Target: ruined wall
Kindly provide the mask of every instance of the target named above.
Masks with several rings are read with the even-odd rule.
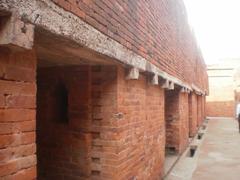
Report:
[[[197,129],[197,95],[193,93],[189,94],[189,135],[190,137],[194,137],[195,133],[196,135]]]
[[[97,29],[111,38],[117,41],[129,49],[140,55],[157,66],[161,69],[169,73],[190,84],[193,83],[205,90],[207,89],[207,77],[205,64],[197,45],[195,38],[189,27],[187,20],[186,11],[183,2],[175,0],[171,1],[156,0],[146,1],[142,0],[122,1],[116,1],[102,0],[94,1],[90,0],[86,1],[82,0],[73,1],[69,0],[51,0],[66,10],[80,17],[81,19]]]
[[[36,58],[33,51],[27,51],[23,53],[11,53],[0,48],[0,121],[0,179],[36,179],[36,158],[35,151],[36,153],[35,134],[35,111],[36,105],[35,101],[36,93],[35,75],[36,65]]]

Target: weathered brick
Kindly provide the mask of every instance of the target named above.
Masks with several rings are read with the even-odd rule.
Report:
[[[12,174],[22,169],[26,169],[32,166],[36,165],[36,156],[34,155],[30,156],[28,156],[20,158],[17,159],[9,162],[8,163],[4,163],[0,165],[0,177]]]
[[[35,124],[36,126],[35,120],[31,121],[26,121],[14,123],[0,123],[0,134],[11,134],[24,132],[35,131]]]
[[[1,94],[12,94],[17,95],[15,94],[28,95],[35,95],[36,93],[36,84],[34,83],[28,83],[18,82],[10,81],[0,80],[0,90]]]
[[[26,133],[18,134],[2,135],[1,134],[0,143],[0,148],[13,147],[26,144],[31,144],[35,142],[35,132],[28,132]]]
[[[36,106],[36,96],[29,96],[19,95],[21,96],[17,95],[10,95],[6,96],[6,98],[5,103],[7,108],[24,108],[22,109],[26,108],[29,109],[37,107]]]
[[[32,168],[24,169],[16,173],[5,177],[6,180],[16,180],[16,179],[20,180],[35,179],[36,179],[37,175],[36,167],[30,167]]]
[[[0,122],[13,122],[24,121],[35,120],[35,116],[36,114],[35,110],[23,109],[0,109]]]
[[[0,94],[0,108],[2,108],[5,106],[5,96]],[[1,109],[0,110],[1,112]]]
[[[31,179],[36,177],[36,173],[35,169],[36,159],[35,155],[36,149],[35,141],[36,117],[36,110],[34,109],[36,106],[36,86],[35,82],[36,64],[36,59],[33,51],[15,52],[4,51],[0,53],[0,94],[0,149],[0,179]]]
[[[28,68],[23,68],[15,66],[7,66],[5,71],[5,75],[4,78],[8,80],[24,81],[29,82],[34,82],[35,80],[36,73],[35,70]]]
[[[30,155],[35,154],[36,150],[36,145],[34,144],[26,144],[28,145],[23,145],[15,147],[10,147],[5,149],[1,149],[0,152],[0,162],[3,163],[11,160],[12,159]]]

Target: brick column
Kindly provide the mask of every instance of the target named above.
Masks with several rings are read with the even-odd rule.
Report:
[[[197,132],[197,95],[195,93],[191,93],[190,95],[189,93],[189,135],[190,137],[194,137]]]
[[[202,110],[203,110],[202,107],[202,96],[198,95],[197,96],[197,120],[198,118],[197,122],[197,126],[200,127],[202,123],[202,115],[203,117]]]
[[[173,90],[175,91],[166,91],[165,98],[165,115],[166,121],[166,139],[167,137],[166,143],[166,147],[172,148],[176,148],[175,149],[177,153],[181,153],[185,148],[188,142],[189,127],[188,102],[188,96],[186,93],[182,93],[178,90]]]
[[[26,51],[15,53],[5,52],[0,49],[0,122],[0,179],[36,179],[36,160],[35,125],[36,121],[35,117],[36,107],[36,82],[35,78],[36,72],[36,59],[34,51]]]

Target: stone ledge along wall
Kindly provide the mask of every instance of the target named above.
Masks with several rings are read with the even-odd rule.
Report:
[[[185,8],[183,2],[178,0],[169,1],[159,0],[146,1],[142,0],[122,1],[117,1],[101,0],[97,1],[89,0],[88,1],[80,0],[75,1],[69,0],[51,0],[66,10],[76,15],[89,24],[108,36],[149,61],[164,71],[190,84],[196,84],[200,89],[207,90],[207,76],[205,64],[197,45],[195,38],[189,27]]]

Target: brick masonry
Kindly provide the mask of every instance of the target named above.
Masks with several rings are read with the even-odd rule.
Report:
[[[208,66],[209,86],[209,95],[207,98],[206,107],[207,105],[207,111],[206,109],[207,116],[214,117],[235,117],[235,108],[237,103],[239,102],[237,96],[236,92],[238,74],[234,74],[237,72],[236,67],[238,67],[239,61],[238,59],[224,59],[218,62],[218,64],[210,65]]]
[[[185,7],[182,1],[175,0],[173,1],[162,1],[157,0],[147,1],[140,0],[126,1],[117,1],[101,0],[97,1],[89,0],[79,0],[75,1],[71,0],[51,0],[65,10],[74,14],[104,34],[120,43],[137,54],[143,57],[164,71],[190,84],[195,83],[202,89],[207,90],[207,76],[205,64],[197,45],[194,35],[190,29],[188,24]]]
[[[50,61],[57,67],[37,67],[37,58],[39,62],[43,56],[39,52],[39,46],[35,43],[37,51],[9,52],[11,51],[0,48],[0,175],[0,179],[36,179],[36,165],[38,161],[38,179],[158,179],[162,177],[165,154],[165,147],[174,147],[177,153],[183,152],[188,144],[188,136],[194,136],[204,117],[204,99],[193,91],[191,95],[181,92],[181,87],[176,85],[174,90],[170,91],[151,84],[149,78],[153,75],[146,72],[141,72],[138,80],[125,80],[129,67],[116,64],[112,58],[107,59],[116,65],[110,66],[101,64],[93,66],[88,65],[88,59],[84,61],[87,65],[65,66],[59,66],[58,59],[65,60],[73,57],[56,50],[45,60]],[[203,91],[207,91],[207,78],[204,62],[193,35],[188,26],[185,9],[182,1],[126,1],[116,1],[112,2],[108,0],[95,1],[89,0],[54,0],[54,13],[58,13],[59,7],[78,16],[93,27],[122,45],[126,48],[155,65],[162,70],[190,85],[195,84]],[[49,0],[39,0],[38,3],[26,3],[20,2],[22,10],[27,7],[31,8],[32,4],[48,9],[46,5]],[[40,27],[36,25],[37,32],[51,23],[42,17],[38,18],[34,17],[36,23],[43,22]],[[95,52],[82,49],[80,53],[87,54],[87,58],[95,58]],[[70,32],[68,28],[62,26],[64,35]],[[75,55],[77,50],[65,47]],[[57,37],[64,41],[71,42],[61,37]],[[62,15],[65,20],[71,17]],[[36,142],[38,146],[36,159]],[[5,3],[15,3],[10,0]],[[49,48],[53,46],[42,47]]]
[[[36,179],[36,156],[35,126],[36,90],[35,76],[36,72],[36,59],[34,51],[27,51],[23,53],[10,53],[0,48],[0,67],[1,71],[0,78],[0,140],[0,177],[7,179]]]
[[[157,177],[161,177],[163,168],[165,143],[164,116],[159,115],[164,113],[164,91],[158,87],[150,85],[146,76],[142,75],[139,80],[133,81],[125,80],[125,71],[122,67],[106,66],[63,68],[53,68],[41,69],[38,74],[38,83],[39,89],[38,94],[38,126],[39,130],[38,139],[38,157],[39,161],[38,166],[39,178],[79,178],[127,179],[132,178],[150,179]],[[53,115],[56,114],[55,105],[52,99],[55,85],[60,80],[66,84],[69,94],[69,120],[68,124],[57,123]],[[81,108],[85,111],[81,113],[80,109],[73,108]],[[107,76],[110,72],[112,76]],[[78,78],[71,79],[73,76]]]
[[[197,130],[197,98],[196,94],[192,93],[189,96],[189,136],[192,137],[196,134]]]
[[[176,153],[180,153],[184,150],[188,143],[189,131],[189,125],[188,98],[188,94],[184,93],[182,93],[178,90],[173,90],[175,91],[166,91],[165,100],[165,113],[166,133],[166,145],[167,149],[171,148],[175,148]]]
[[[38,107],[37,114],[37,128],[38,158],[38,179],[57,179],[86,178],[90,176],[91,172],[90,166],[91,162],[90,152],[91,148],[92,139],[91,128],[91,98],[90,69],[87,65],[82,67],[58,68],[40,68],[38,71],[38,90],[37,103]],[[62,102],[61,98],[64,97],[64,89],[66,89],[67,97],[67,104]],[[64,107],[67,109],[67,117],[61,112],[65,112]]]
[[[216,117],[235,117],[235,102],[233,101],[226,101],[224,102],[208,102],[206,106],[207,111],[206,109],[207,116]]]
[[[178,87],[173,91],[164,92],[162,88],[150,84],[150,76],[141,73],[139,80],[125,80],[127,69],[120,66],[84,66],[43,68],[38,69],[37,121],[38,165],[38,179],[51,178],[84,178],[123,179],[135,178],[146,179],[152,179],[162,176],[165,153],[165,148],[168,144],[168,138],[171,137],[177,151],[182,152],[188,144],[189,129],[188,104],[188,93],[182,93]],[[36,60],[34,51],[14,54],[1,53],[3,72],[0,86],[3,99],[1,110],[1,132],[0,138],[2,146],[1,153],[2,160],[1,177],[22,178],[29,179],[36,176],[35,113],[36,89],[35,78],[31,78],[21,75],[15,77],[6,70],[13,66],[17,71],[32,72],[31,77],[35,77],[36,69]],[[62,94],[61,88],[66,89],[68,101],[67,106],[67,122],[60,110],[64,111],[60,105],[62,100],[58,101],[59,89]],[[169,134],[169,127],[165,127],[165,111],[174,115],[176,124],[174,132]]]

